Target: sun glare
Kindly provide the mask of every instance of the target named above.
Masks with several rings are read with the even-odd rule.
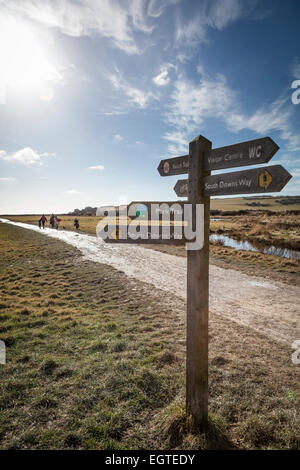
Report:
[[[61,79],[60,74],[50,62],[44,50],[36,33],[27,26],[18,21],[10,19],[0,20],[0,71],[2,81],[7,88],[25,92],[32,91],[37,91],[42,99],[49,100],[53,97],[52,83]]]

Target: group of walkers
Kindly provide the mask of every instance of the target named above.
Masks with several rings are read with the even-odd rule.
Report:
[[[43,226],[43,230],[45,228],[45,224],[47,221],[47,219],[44,214],[43,214],[41,218],[39,219],[38,223],[40,230]]]
[[[50,224],[51,228],[56,229],[60,228],[59,227],[59,224],[61,220],[61,218],[60,220],[57,215],[56,217],[53,213],[50,218]]]
[[[59,227],[59,223],[61,222],[61,219],[53,214],[52,214],[49,220],[49,221],[51,228],[56,229],[60,228]],[[39,219],[38,224],[40,229],[42,228],[44,229],[45,228],[45,224],[47,221],[47,219],[45,215],[43,214],[41,218]],[[76,217],[74,220],[74,226],[76,229],[77,231],[79,228],[79,221]]]

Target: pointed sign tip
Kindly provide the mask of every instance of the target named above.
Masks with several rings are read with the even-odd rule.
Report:
[[[208,139],[201,135],[199,135],[193,139],[190,143],[192,143],[200,141],[210,144],[212,144],[212,142]]]

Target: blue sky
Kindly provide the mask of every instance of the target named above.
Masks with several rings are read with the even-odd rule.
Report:
[[[270,135],[281,148],[271,162],[286,167],[294,176],[281,194],[300,194],[300,105],[292,104],[292,82],[300,79],[299,0],[261,0],[39,0],[0,0],[0,213],[32,213],[69,211],[78,207],[125,203],[134,200],[175,200],[174,186],[177,177],[161,178],[156,169],[161,158],[187,154],[189,141],[201,133],[213,142],[213,148]]]

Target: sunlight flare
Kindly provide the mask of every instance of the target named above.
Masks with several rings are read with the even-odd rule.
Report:
[[[41,44],[40,39],[35,31],[22,22],[12,19],[0,19],[0,69],[2,80],[2,86],[17,91],[26,92],[37,91],[42,100],[49,101],[53,98],[54,92],[51,83],[62,80],[62,75],[50,61],[45,50]]]

